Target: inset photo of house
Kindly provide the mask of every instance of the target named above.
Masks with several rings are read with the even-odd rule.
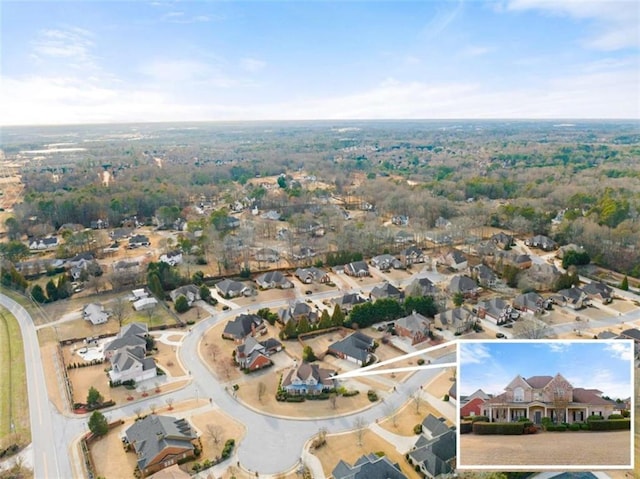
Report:
[[[558,340],[510,341],[461,341],[458,347],[458,409],[460,421],[458,440],[458,469],[542,470],[563,468],[568,470],[633,469],[633,451],[634,395],[633,367],[634,345],[632,340],[610,340],[562,341]]]

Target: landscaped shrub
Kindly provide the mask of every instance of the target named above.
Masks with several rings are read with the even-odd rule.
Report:
[[[622,414],[610,414],[607,419],[610,420],[620,419],[624,419],[624,418]]]
[[[378,400],[378,396],[376,392],[373,390],[368,390],[367,394],[368,398],[371,402],[374,402]]]
[[[510,435],[521,435],[524,431],[523,423],[514,422],[512,423],[499,423],[477,422],[473,422],[473,433],[483,435],[489,434]]]
[[[592,415],[587,418],[587,421],[591,421],[604,420],[603,416],[599,415]]]
[[[361,392],[358,390],[348,390],[342,393],[343,398],[344,397],[349,397],[354,396],[359,394]]]
[[[477,415],[479,416],[472,416],[471,421],[475,423],[476,422],[480,421],[485,422],[489,422],[489,417],[485,416],[483,416]]]
[[[525,426],[524,429],[524,434],[535,434],[538,432],[538,428],[534,425],[529,425],[531,426]]]
[[[225,442],[225,444],[221,453],[221,458],[224,459],[228,458],[231,454],[235,445],[235,441],[234,439],[230,439]]]
[[[461,434],[472,433],[473,423],[468,421],[464,421],[460,423],[460,432]]]
[[[580,424],[576,423],[573,423],[569,425],[569,430],[572,431],[579,431],[580,429]]]
[[[565,432],[567,429],[567,427],[563,425],[556,425],[550,424],[546,426],[546,430],[552,432]]]
[[[580,429],[583,430],[590,430],[590,424],[586,422],[580,424]]]
[[[303,396],[287,396],[285,399],[286,402],[303,402],[305,401],[305,397]]]
[[[422,431],[422,425],[420,424],[416,424],[413,429],[414,434],[420,434]]]
[[[417,361],[418,366],[419,365],[423,365],[425,364],[425,360],[423,358],[419,358]]]
[[[543,426],[554,423],[553,422],[552,419],[549,417],[542,417],[541,419],[541,423]]]
[[[445,394],[443,398],[443,401],[448,402],[450,399],[449,395],[447,394]]]
[[[623,430],[629,430],[631,422],[630,419],[615,419],[611,420],[607,420],[593,421],[590,424],[591,431]]]

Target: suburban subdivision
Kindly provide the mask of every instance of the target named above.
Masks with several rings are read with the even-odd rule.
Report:
[[[460,132],[448,122],[348,123],[301,122],[299,129],[280,123],[193,126],[154,124],[43,128],[10,127],[2,140],[0,214],[0,355],[2,390],[0,429],[1,474],[64,478],[305,478],[324,479],[474,477],[473,466],[516,467],[532,476],[546,465],[597,470],[614,479],[633,473],[634,380],[640,348],[640,313],[636,209],[640,208],[635,183],[617,180],[637,176],[637,141],[626,124],[588,123],[561,129],[549,122],[524,123],[508,130],[498,121],[473,123]],[[597,361],[620,356],[627,379],[614,379],[614,366]],[[568,355],[584,346],[598,349],[572,360]],[[600,178],[597,188],[585,189],[594,177]]]

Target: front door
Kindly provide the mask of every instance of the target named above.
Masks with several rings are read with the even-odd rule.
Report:
[[[534,420],[535,424],[541,424],[541,411],[535,411],[534,414]]]

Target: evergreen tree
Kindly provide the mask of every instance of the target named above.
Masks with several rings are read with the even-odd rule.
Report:
[[[200,287],[199,291],[201,299],[206,302],[210,302],[212,298],[211,290],[210,289],[207,285],[203,284]]]
[[[628,279],[626,275],[625,275],[621,283],[620,288],[621,290],[628,291],[629,289]]]
[[[42,288],[39,284],[35,284],[31,290],[31,296],[33,300],[41,304],[46,302],[46,297]]]
[[[90,417],[88,424],[90,431],[96,436],[101,436],[106,434],[109,430],[108,423],[106,418],[103,414],[98,411],[94,411]]]
[[[164,291],[157,273],[150,273],[148,277],[148,286],[153,295],[160,300],[164,300]]]
[[[189,310],[189,306],[187,298],[183,295],[181,295],[176,299],[175,304],[175,311],[181,314]]]
[[[100,392],[99,392],[95,387],[91,386],[88,392],[86,401],[88,406],[94,406],[98,405],[102,403],[104,399]]]
[[[66,275],[61,275],[58,279],[57,285],[57,289],[58,299],[65,299],[71,296],[72,291],[72,287]]]
[[[312,362],[316,360],[317,358],[313,350],[310,345],[309,347],[308,345],[304,347],[302,358],[303,356],[303,361],[308,362]]]
[[[339,305],[335,304],[334,310],[331,317],[332,323],[335,327],[342,327],[345,321],[345,316],[341,309]]]
[[[306,316],[302,316],[302,318],[298,321],[297,330],[298,335],[304,334],[309,332],[311,331],[311,327],[309,323],[308,319]]]
[[[331,317],[326,309],[322,312],[318,325],[318,329],[326,329],[331,328],[333,324],[332,321]]]
[[[287,339],[291,339],[297,337],[296,326],[295,321],[291,319],[286,323],[284,328],[283,331],[284,337]]]
[[[58,294],[57,287],[53,280],[54,279],[50,279],[45,286],[47,295],[49,301],[53,302],[57,300],[58,298]]]

